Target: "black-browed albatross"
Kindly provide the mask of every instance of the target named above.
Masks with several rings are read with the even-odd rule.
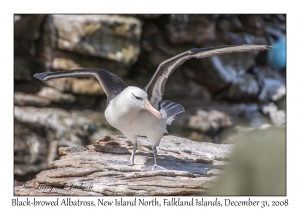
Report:
[[[175,115],[184,112],[184,108],[179,104],[166,100],[162,100],[164,93],[166,83],[169,77],[175,69],[191,58],[203,58],[223,53],[242,52],[258,50],[268,50],[270,47],[266,45],[241,45],[237,46],[220,46],[205,48],[194,48],[175,56],[160,63],[156,71],[147,85],[142,89],[137,87],[129,86],[121,79],[117,76],[104,69],[91,68],[39,73],[35,74],[34,77],[44,81],[52,79],[70,77],[94,77],[100,82],[107,97],[107,106],[105,112],[105,116],[109,124],[122,132],[133,144],[133,151],[128,165],[134,165],[134,158],[137,146],[137,136],[146,136],[151,143],[154,156],[154,169],[158,168],[156,157],[156,148],[159,144],[166,130],[166,125],[170,125],[174,119]]]

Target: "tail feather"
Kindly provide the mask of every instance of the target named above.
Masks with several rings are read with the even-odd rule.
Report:
[[[171,101],[167,100],[164,100],[159,103],[160,109],[159,111],[161,112],[163,118],[168,118],[176,115],[181,113],[185,111],[183,107],[179,104],[177,104]]]

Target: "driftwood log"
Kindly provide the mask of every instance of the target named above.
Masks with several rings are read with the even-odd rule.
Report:
[[[135,166],[127,166],[132,150],[132,143],[123,136],[118,136],[106,135],[95,143],[84,148],[66,147],[59,148],[60,159],[51,163],[52,169],[43,171],[37,175],[35,179],[27,182],[22,186],[15,187],[15,195],[19,196],[38,195],[65,195],[69,196],[78,195],[112,195],[117,196],[122,195],[126,196],[149,195],[202,195],[209,189],[211,185],[222,171],[227,162],[233,146],[226,144],[217,144],[202,142],[197,142],[182,138],[170,135],[164,136],[158,148],[158,164],[167,170],[151,170],[153,163],[153,156],[151,146],[145,137],[138,137],[138,146],[135,158]]]

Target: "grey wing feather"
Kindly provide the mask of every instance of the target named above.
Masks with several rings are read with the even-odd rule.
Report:
[[[127,87],[127,84],[121,79],[117,76],[111,73],[104,69],[90,68],[86,68],[88,69],[81,69],[69,70],[54,72],[48,72],[38,73],[34,75],[34,77],[40,80],[45,81],[52,79],[60,78],[73,77],[93,77],[97,79],[98,80],[107,96],[107,106],[112,99],[113,99]]]
[[[160,101],[159,106],[160,106],[159,110],[161,113],[162,114],[162,118],[167,118],[173,116],[174,116],[181,113],[185,111],[182,105],[176,103],[168,100],[162,100],[164,101]]]
[[[156,71],[149,82],[145,87],[144,90],[148,93],[148,97],[152,105],[156,108],[158,108],[160,102],[164,94],[165,86],[169,76],[173,73],[173,71],[181,65],[186,61],[192,58],[203,58],[219,54],[227,53],[240,52],[244,52],[258,50],[266,50],[271,47],[267,45],[240,45],[238,46],[221,46],[205,48],[194,48],[182,53],[162,62],[158,67]]]

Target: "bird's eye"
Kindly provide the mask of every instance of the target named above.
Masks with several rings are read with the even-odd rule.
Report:
[[[142,100],[142,98],[136,96],[132,93],[133,96],[138,100]]]

